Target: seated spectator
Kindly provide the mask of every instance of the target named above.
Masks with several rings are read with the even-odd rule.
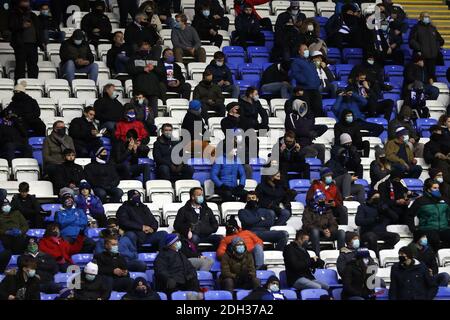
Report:
[[[114,143],[112,152],[113,154],[113,160],[117,165],[117,169],[122,179],[125,180],[139,179],[141,173],[143,176],[142,180],[144,184],[150,180],[151,171],[152,169],[150,164],[146,163],[139,164],[139,158],[147,158],[150,151],[149,147],[140,140],[139,141],[137,131],[131,128],[126,135],[127,140],[124,144],[121,140]]]
[[[243,230],[249,230],[262,240],[265,242],[270,242],[275,244],[275,249],[281,251],[282,251],[287,243],[289,235],[286,231],[278,230],[270,230],[272,226],[276,226],[275,216],[273,211],[268,209],[262,208],[259,205],[259,200],[256,191],[250,191],[247,195],[247,203],[244,209],[239,210],[238,214]],[[255,255],[255,262],[257,259]],[[244,238],[242,235],[240,237]]]
[[[127,142],[127,136],[126,138],[127,133],[131,130],[135,130],[138,136],[138,141],[140,141],[144,144],[147,144],[149,135],[143,123],[135,118],[137,116],[135,108],[130,102],[125,105],[125,110],[123,118],[116,124],[115,137],[118,141]]]
[[[191,85],[186,82],[180,66],[175,62],[174,54],[173,49],[167,48],[162,52],[162,57],[159,61],[156,70],[159,74],[160,80],[165,86],[165,91],[170,92],[174,92],[178,94],[181,98],[185,99],[190,100],[191,89]]]
[[[345,245],[339,251],[339,255],[337,259],[336,264],[337,271],[340,277],[344,276],[344,271],[347,264],[355,258],[356,252],[360,247],[360,239],[358,233],[354,232],[345,232]],[[369,259],[371,259],[370,257],[369,255]]]
[[[108,83],[103,88],[103,92],[102,97],[98,98],[94,103],[95,119],[99,121],[101,129],[106,128],[109,136],[112,136],[114,133],[116,124],[123,116],[124,112],[124,108],[121,102],[117,99],[119,95],[116,91],[116,88],[114,84]]]
[[[134,21],[127,26],[124,34],[125,44],[127,45],[129,52],[136,52],[141,46],[143,42],[147,43],[149,46],[147,50],[151,50],[150,60],[158,60],[161,55],[162,48],[160,44],[161,40],[159,35],[154,27],[150,25],[148,17],[145,12],[138,12],[134,17]]]
[[[434,71],[431,70],[425,67],[425,59],[424,55],[414,54],[411,62],[405,66],[403,74],[404,79],[403,88],[403,92],[405,100],[407,95],[416,81],[418,81],[422,83],[425,95],[427,99],[434,100],[438,99],[439,93],[439,89],[433,85],[435,76]],[[433,71],[432,75],[428,72]]]
[[[425,162],[433,168],[442,170],[444,180],[446,184],[450,184],[450,159],[449,155],[450,151],[450,144],[448,138],[445,134],[445,130],[442,126],[434,125],[429,130],[431,134],[430,141],[425,144],[423,154]]]
[[[424,231],[417,230],[413,235],[414,237],[412,242],[408,246],[412,253],[414,258],[420,262],[424,263],[428,270],[431,270],[434,279],[438,286],[443,287],[447,287],[450,279],[450,275],[446,272],[442,272],[438,273],[439,268],[437,256],[433,250],[428,244],[428,239]]]
[[[210,9],[210,4],[206,2],[202,4],[200,12],[196,11],[194,18],[192,22],[192,27],[196,29],[201,40],[204,41],[209,41],[211,46],[212,45],[216,46],[220,48],[223,40],[223,36],[218,33],[220,26],[216,24],[216,20],[213,15]]]
[[[83,109],[83,116],[78,118],[73,119],[70,124],[69,130],[69,134],[72,138],[74,143],[76,152],[79,157],[87,158],[91,158],[97,149],[103,145],[103,144],[100,138],[102,135],[97,129],[96,125],[94,124],[94,120],[96,112],[92,106],[88,106]]]
[[[436,283],[425,264],[415,259],[412,251],[407,247],[402,247],[399,251],[399,262],[394,264],[391,269],[390,277],[391,281],[389,289],[389,300],[431,300],[435,297],[438,288]]]
[[[196,62],[206,62],[206,54],[205,49],[201,47],[201,41],[196,29],[192,26],[187,25],[187,16],[184,14],[178,14],[176,17],[176,23],[174,29],[172,29],[171,38],[176,62],[183,62],[183,56],[187,56],[194,57]]]
[[[176,23],[175,19],[172,18],[171,11],[171,1],[157,0],[155,2],[155,12],[159,17],[161,23],[166,24],[170,29],[174,28]],[[177,9],[174,10],[174,12],[180,12],[181,10],[180,6],[177,6]]]
[[[198,249],[196,244],[192,240],[193,233],[189,230],[186,236],[182,235],[179,236],[182,244],[181,251],[188,259],[189,261],[194,267],[198,271],[210,271],[211,267],[215,261],[208,257],[202,255]]]
[[[26,220],[20,211],[16,210],[12,210],[12,208],[5,194],[1,193],[0,196],[1,211],[0,218],[0,240],[2,243],[4,248],[8,250],[13,254],[21,254],[25,249],[27,245],[27,241],[26,232],[28,231],[29,227]]]
[[[305,162],[305,158],[304,153],[301,152],[301,147],[299,143],[297,143],[295,133],[292,131],[286,131],[284,137],[280,138],[278,143],[273,146],[273,150],[272,154],[278,149],[277,151],[279,155],[279,162],[280,172],[282,176],[284,181],[288,181],[289,178],[298,177],[304,179],[310,179],[310,166]],[[292,174],[291,172],[295,172],[297,174]]]
[[[450,186],[445,180],[444,175],[444,171],[438,168],[429,168],[429,169],[428,173],[430,178],[436,181],[439,185],[439,191],[440,189],[442,199],[447,203],[450,203]]]
[[[231,130],[231,133],[233,133],[238,129],[242,129],[243,125],[241,123],[240,111],[240,107],[238,102],[232,102],[228,104],[227,104],[226,108],[227,112],[226,116],[221,120],[221,129],[225,136],[227,135],[227,130]]]
[[[285,99],[289,99],[291,95],[292,88],[290,83],[288,74],[290,66],[290,63],[284,61],[281,63],[275,63],[273,64],[263,71],[261,79],[261,86],[260,91],[264,94],[269,94],[277,97],[281,96],[281,98]]]
[[[212,73],[213,77],[213,83],[218,85],[221,88],[222,92],[226,92],[231,94],[231,98],[236,99],[239,97],[240,89],[238,85],[234,84],[232,73],[230,69],[226,64],[226,58],[225,54],[221,51],[214,52],[214,58],[206,68],[205,71],[208,70]]]
[[[158,179],[173,181],[187,179],[192,179],[193,173],[193,168],[183,163],[177,165],[172,159],[172,149],[180,142],[172,140],[173,125],[167,123],[162,125],[161,130],[161,135],[158,137],[153,146],[153,158],[155,162],[157,175]]]
[[[89,43],[85,40],[85,36],[82,30],[78,29],[73,32],[71,37],[63,42],[60,49],[60,54],[61,62],[60,67],[61,76],[65,78],[69,83],[70,85],[75,78],[75,73],[88,73],[88,78],[97,83],[98,71],[98,65],[94,61],[94,57],[89,46]]]
[[[373,283],[371,281],[371,273],[368,268],[375,266],[375,262],[370,260],[370,251],[366,248],[358,248],[356,251],[353,259],[346,264],[342,278],[343,285],[342,298],[344,300],[375,300],[376,297],[374,288],[368,285]]]
[[[157,129],[155,125],[155,118],[159,115],[154,113],[152,105],[151,107],[149,101],[143,93],[134,91],[133,93],[133,97],[130,102],[134,107],[136,114],[136,120],[141,121],[144,125],[145,129],[146,129],[150,136],[157,136]]]
[[[410,139],[408,131],[405,127],[400,127],[395,130],[395,139],[389,140],[386,144],[386,159],[391,163],[391,167],[396,169],[403,173],[403,177],[408,178],[419,178],[422,172],[422,167],[419,165],[417,165],[417,161],[414,157],[413,151],[409,145]]]
[[[268,121],[268,115],[266,110],[262,106],[259,100],[259,96],[258,91],[255,87],[248,87],[245,93],[245,95],[239,98],[240,114],[241,119],[240,119],[243,130],[253,129],[258,130],[264,129],[265,130],[269,130]],[[258,119],[258,115],[262,118],[260,123]]]
[[[199,141],[203,141],[203,137],[208,127],[206,122],[202,115],[203,114],[202,109],[202,103],[198,100],[193,100],[189,102],[189,108],[184,116],[181,128],[189,132],[191,141],[195,140]]]
[[[35,229],[43,228],[44,224],[44,218],[48,216],[49,214],[41,209],[40,205],[35,196],[29,194],[29,184],[26,182],[21,182],[18,189],[19,193],[14,195],[11,202],[11,211],[19,211],[23,215],[27,222],[30,228]]]
[[[119,186],[120,179],[114,164],[108,160],[108,151],[103,147],[99,148],[95,154],[95,159],[89,164],[85,166],[85,174],[87,182],[92,186],[95,195],[99,197],[102,203],[107,203],[107,196],[109,196],[109,202],[113,203],[117,203],[121,202],[123,191],[117,187]]]
[[[229,22],[229,18],[224,16],[225,12],[222,6],[219,2],[219,0],[195,0],[195,15],[202,14],[208,9],[210,14],[208,16],[212,18],[212,23],[217,29],[228,30]],[[207,9],[204,8],[207,4]]]
[[[40,277],[36,276],[37,262],[32,256],[24,256],[21,260],[21,265],[16,271],[15,269],[8,272],[0,284],[0,300],[40,300]]]
[[[53,129],[51,133],[45,138],[42,147],[42,156],[44,163],[44,169],[47,173],[51,180],[55,175],[57,171],[58,165],[63,164],[66,158],[64,151],[69,148],[75,155],[75,147],[72,138],[67,134],[67,130],[65,125],[63,121],[58,121],[53,122]]]
[[[236,16],[237,16],[243,13],[247,7],[251,8],[252,15],[254,15],[258,21],[259,21],[262,28],[263,29],[267,31],[272,31],[272,24],[270,19],[268,18],[263,18],[258,14],[255,6],[258,5],[264,4],[269,2],[269,0],[256,0],[258,1],[250,0],[237,0],[234,2],[234,6],[233,8]]]
[[[126,73],[126,66],[130,57],[129,47],[125,44],[124,37],[124,33],[121,31],[116,31],[113,35],[112,47],[107,52],[107,58],[106,62],[107,66],[113,74]]]
[[[340,119],[334,126],[334,140],[336,145],[340,141],[340,137],[345,133],[350,135],[352,139],[352,144],[358,151],[363,157],[368,157],[370,153],[370,142],[366,140],[362,140],[363,136],[361,130],[366,128],[365,126],[366,122],[360,122],[355,116],[354,112],[349,109],[344,109],[341,114]],[[380,133],[384,130],[382,126],[380,126],[382,131]],[[374,129],[379,130],[375,126]]]
[[[337,241],[338,250],[345,245],[345,234],[343,230],[339,230],[337,221],[333,214],[333,212],[326,203],[327,197],[319,188],[314,193],[314,202],[308,203],[303,214],[302,220],[303,224],[302,229],[309,234],[313,249],[318,257],[320,254],[320,241]]]
[[[133,283],[133,279],[131,279],[127,268],[127,264],[125,259],[119,252],[118,241],[116,237],[110,237],[105,239],[104,246],[105,250],[101,253],[93,255],[98,267],[98,274],[102,275],[106,283],[115,291],[125,292],[129,290]]]
[[[321,83],[319,90],[322,95],[324,94],[330,98],[336,98],[336,94],[337,86],[331,82],[336,80],[335,76],[329,68],[326,59],[321,51],[312,51],[310,60],[315,64],[317,73]]]
[[[236,288],[243,289],[255,289],[260,285],[260,281],[256,276],[256,272],[252,254],[248,251],[247,247],[243,239],[239,237],[235,237],[227,247],[225,252],[221,260],[221,270],[220,281],[222,290],[232,291]]]
[[[401,48],[403,41],[401,32],[402,26],[400,22],[390,19],[385,19],[380,22],[380,27],[371,31],[371,33],[369,36],[372,46],[371,50],[375,50],[375,54],[383,65],[390,63],[397,65],[404,65],[404,54]]]
[[[388,139],[395,139],[395,130],[400,127],[404,127],[408,131],[409,139],[408,143],[413,150],[416,157],[422,158],[423,154],[424,144],[419,142],[420,138],[420,134],[416,129],[413,120],[414,117],[412,109],[408,106],[404,104],[401,109],[397,117],[393,120],[389,121],[388,128]]]
[[[127,293],[123,296],[121,300],[137,300],[141,301],[146,300],[161,300],[161,299],[158,293],[154,291],[150,285],[144,277],[138,277],[133,280],[133,283]]]
[[[329,208],[333,211],[333,214],[342,226],[348,224],[348,217],[347,208],[343,204],[342,194],[336,184],[336,182],[333,178],[333,172],[329,168],[325,167],[321,169],[320,174],[321,178],[313,181],[310,188],[307,193],[306,198],[306,202],[312,204],[314,201],[314,197],[315,191],[319,189],[326,197],[326,202]]]
[[[230,216],[227,220],[226,225],[226,237],[221,240],[216,252],[217,259],[221,260],[232,242],[236,238],[242,239],[246,246],[248,252],[252,253],[256,269],[259,270],[263,268],[264,264],[264,257],[263,240],[259,238],[256,234],[250,231],[239,228],[238,224],[234,216]]]
[[[108,300],[111,294],[112,289],[105,280],[103,276],[99,275],[99,267],[96,262],[89,262],[82,271],[81,276],[81,283],[80,288],[75,290],[74,300]]]
[[[153,248],[156,247],[160,250],[165,246],[165,238],[167,234],[165,231],[158,231],[158,223],[150,210],[141,200],[141,194],[136,190],[131,190],[127,192],[128,200],[117,210],[117,217],[120,228],[126,232],[133,233],[137,239],[138,245],[151,244]]]
[[[159,17],[156,13],[157,5],[153,0],[149,0],[142,3],[138,10],[138,12],[145,12],[147,16],[149,25],[151,25],[158,33],[162,30],[162,26],[161,21]]]
[[[65,38],[65,32],[60,30],[60,27],[56,23],[54,18],[50,14],[50,8],[48,2],[44,2],[40,4],[39,10],[40,8],[40,13],[38,16],[40,27],[43,33],[42,37],[43,37],[42,41],[46,46],[50,41],[51,39],[59,43],[63,42]]]
[[[273,275],[268,278],[266,284],[257,288],[251,292],[243,300],[248,300],[252,301],[259,300],[265,301],[278,300],[287,300],[283,293],[280,290],[280,281],[277,277]]]
[[[19,157],[32,158],[32,151],[31,146],[28,145],[28,134],[24,124],[22,120],[16,115],[12,113],[8,113],[8,110],[3,110],[0,114],[1,118],[0,119],[0,155],[8,161],[8,165],[12,167],[12,160]]]
[[[345,48],[354,48],[356,47],[361,48],[363,44],[364,32],[365,31],[363,18],[361,16],[359,6],[357,3],[347,3],[342,5],[341,10],[337,12],[329,18],[325,25],[325,29],[327,37],[326,42],[329,47],[336,47],[340,49]]]
[[[287,283],[289,287],[293,287],[299,290],[308,289],[324,289],[328,291],[329,287],[327,284],[315,279],[312,271],[317,268],[323,268],[325,262],[316,256],[312,257],[311,258],[308,252],[308,245],[310,237],[306,231],[302,230],[298,230],[296,234],[295,240],[286,246],[283,252],[284,262],[286,271]]]
[[[413,217],[418,217],[419,221],[418,230],[423,232],[427,237],[430,247],[436,252],[438,252],[442,241],[442,247],[447,248],[450,246],[450,234],[449,221],[450,207],[446,202],[442,200],[440,191],[439,190],[439,184],[435,181],[431,179],[427,179],[424,183],[424,194],[414,202],[409,210],[410,210]]]
[[[155,289],[164,292],[169,295],[173,292],[181,290],[186,291],[194,291],[199,292],[200,290],[197,274],[195,269],[184,254],[180,250],[182,246],[181,242],[176,234],[166,234],[165,245],[160,251],[154,263],[155,277]]]
[[[36,273],[39,277],[40,281],[40,291],[50,294],[59,293],[63,286],[54,282],[54,275],[60,271],[58,265],[53,257],[46,253],[39,251],[37,240],[33,238],[30,238],[28,243],[27,248],[23,254],[18,258],[17,263],[18,267],[22,265],[23,259],[30,257],[34,258],[37,262]]]
[[[148,41],[141,41],[138,45],[138,49],[133,56],[128,60],[127,71],[132,78],[133,87],[133,91],[136,92],[142,93],[148,101],[148,104],[151,108],[154,116],[157,116],[158,98],[162,99],[164,91],[164,84],[160,83],[160,78],[157,71],[157,64],[160,56],[153,53],[150,49],[150,45]]]
[[[253,6],[241,0],[241,2],[244,2],[241,6],[240,12],[235,12],[236,17],[235,22],[235,30],[232,34],[233,41],[233,45],[240,46],[244,48],[248,48],[250,40],[252,45],[257,46],[264,46],[265,40],[263,33],[261,31],[260,19],[257,15],[255,10]]]
[[[67,187],[73,189],[77,188],[80,184],[81,180],[84,180],[85,178],[84,170],[82,166],[75,163],[76,154],[73,149],[64,149],[63,153],[65,161],[61,164],[57,165],[55,168],[54,176],[50,178],[53,184],[55,194],[58,194],[62,188]]]
[[[385,229],[389,225],[397,224],[398,218],[398,214],[380,201],[380,193],[377,191],[373,191],[368,196],[367,203],[359,205],[355,219],[356,225],[360,227],[361,240],[365,247],[373,251],[378,255],[379,250],[378,243],[380,240],[384,242],[383,248],[390,249],[394,248],[395,244],[399,242],[400,238],[398,233],[389,232]]]
[[[104,208],[102,203],[100,199],[95,195],[92,192],[91,186],[84,180],[82,180],[79,186],[79,194],[75,197],[75,201],[76,207],[83,210],[86,216],[90,216],[95,219],[99,227],[102,228],[106,227],[106,217]]]
[[[391,166],[389,162],[387,161],[386,156],[385,150],[379,146],[375,146],[375,160],[372,161],[370,165],[370,173],[371,187],[374,187],[378,182],[382,180],[391,173]]]
[[[27,85],[26,81],[22,81],[14,87],[14,93],[8,106],[5,111],[5,114],[13,114],[21,120],[26,132],[30,132],[30,136],[46,136],[46,128],[44,122],[40,119],[41,111],[39,105],[36,100],[26,93],[26,89]]]
[[[59,272],[66,272],[68,266],[75,264],[72,259],[72,255],[80,253],[82,249],[85,238],[84,234],[78,234],[75,242],[71,243],[67,241],[62,237],[61,238],[60,229],[57,223],[50,223],[47,227],[43,238],[39,242],[39,251],[45,253],[49,255],[55,259],[59,269]]]
[[[289,74],[291,81],[295,79],[296,85],[303,87],[304,93],[304,98],[315,117],[325,116],[322,107],[322,99],[320,91],[321,82],[317,72],[317,69],[314,63],[308,59],[310,55],[307,44],[302,43],[297,46],[297,56],[292,62]]]
[[[316,125],[314,115],[309,108],[307,103],[302,100],[303,94],[303,89],[297,85],[294,90],[294,96],[285,102],[285,126],[286,130],[295,132],[296,140],[301,147],[300,152],[305,158],[319,158],[323,164],[324,163],[325,155],[325,145],[316,143],[312,143],[314,139],[323,135],[329,128],[325,125]]]
[[[102,0],[96,0],[92,8],[90,13],[84,15],[81,21],[81,28],[85,33],[89,41],[96,46],[100,43],[101,40],[110,40],[112,28],[111,23],[109,17],[105,13],[105,2]]]
[[[363,168],[361,164],[361,159],[358,154],[356,147],[352,146],[351,135],[345,133],[340,136],[340,145],[333,146],[331,150],[331,158],[325,165],[333,172],[335,181],[343,196],[345,201],[350,201],[354,200],[364,204],[365,198],[365,193],[363,185],[355,184],[356,179],[361,179],[363,174]]]
[[[213,83],[213,75],[211,71],[207,69],[203,73],[203,79],[195,88],[193,94],[193,99],[198,100],[202,102],[202,115],[206,120],[209,116],[209,111],[213,111],[216,115],[214,116],[223,117],[225,113],[224,98],[222,94],[222,89],[217,84]]]

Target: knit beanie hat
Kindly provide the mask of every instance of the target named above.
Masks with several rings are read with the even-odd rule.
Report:
[[[177,234],[173,233],[166,235],[165,243],[167,247],[169,247],[179,240],[179,238]]]
[[[192,100],[189,104],[189,109],[196,111],[200,110],[202,106],[201,102],[198,100]]]
[[[84,271],[86,274],[97,275],[98,273],[98,266],[97,264],[93,262],[90,262],[85,266]]]

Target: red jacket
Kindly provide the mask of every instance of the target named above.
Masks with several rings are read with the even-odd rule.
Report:
[[[343,200],[339,190],[335,184],[333,182],[328,188],[327,190],[326,185],[322,180],[314,180],[310,188],[307,193],[306,198],[307,202],[311,202],[315,201],[313,199],[315,190],[319,189],[325,194],[326,198],[327,201],[334,200],[337,207],[342,206],[343,204]]]
[[[248,5],[252,6],[253,15],[254,13],[258,19],[262,19],[261,18],[258,14],[254,6],[264,4],[270,1],[271,0],[245,0],[245,3]],[[234,8],[235,12],[235,16],[237,16],[242,12],[241,7],[241,5],[235,3]]]
[[[138,140],[142,141],[142,139],[147,138],[149,135],[142,122],[137,120],[132,122],[121,120],[116,124],[115,137],[119,140],[126,142],[126,135],[129,130],[132,129],[136,130],[136,131],[138,135]]]
[[[73,264],[71,256],[80,252],[82,248],[85,236],[79,234],[75,242],[71,244],[63,239],[64,238],[46,237],[42,238],[39,242],[39,251],[46,253],[55,258],[58,264],[66,263]]]
[[[244,230],[240,229],[237,233],[226,237],[222,239],[217,250],[216,255],[219,259],[220,258],[225,254],[227,247],[232,241],[235,237],[241,237],[244,242],[249,252],[252,252],[254,248],[257,244],[263,245],[263,241],[252,232],[247,230]]]

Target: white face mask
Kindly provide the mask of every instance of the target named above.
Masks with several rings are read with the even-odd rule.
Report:
[[[82,44],[82,40],[74,40],[74,44],[77,45],[77,46]]]
[[[367,61],[369,65],[374,65],[375,61],[371,59],[370,59],[368,60]]]
[[[314,26],[310,24],[310,25],[307,26],[307,30],[311,32],[314,31]]]
[[[443,177],[436,177],[435,179],[439,184],[443,183]]]
[[[259,95],[254,95],[256,96],[252,96],[254,97],[252,98],[255,102],[259,101]]]
[[[225,63],[221,61],[221,62],[216,61],[216,65],[219,67],[222,67],[224,64]]]
[[[404,135],[403,138],[403,140],[406,144],[409,140],[409,135]]]

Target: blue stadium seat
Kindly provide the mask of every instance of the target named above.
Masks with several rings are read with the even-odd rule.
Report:
[[[310,166],[310,178],[313,179],[320,179],[320,171],[322,167],[322,163],[320,159],[314,158],[305,158],[306,164],[307,162]]]
[[[446,77],[446,72],[448,68],[448,66],[446,65],[442,66],[436,66],[436,73],[435,71],[436,77]]]
[[[157,253],[139,253],[138,258],[140,260],[145,262],[146,263],[148,267],[153,267],[154,262],[157,256]]]
[[[262,158],[252,158],[251,160],[250,158],[249,164],[251,165],[253,172],[253,179],[257,181],[259,184],[261,181],[261,168],[265,165],[266,161]]]
[[[41,292],[40,295],[40,299],[44,301],[54,300],[54,299],[58,297],[58,294],[48,294]]]
[[[326,290],[322,289],[303,289],[300,294],[302,300],[319,300],[322,295],[328,295],[328,293]]]
[[[343,289],[341,288],[337,288],[332,291],[332,295],[334,300],[341,300],[341,296]]]
[[[105,137],[102,137],[100,138],[103,144],[103,147],[108,150],[109,154],[111,152],[112,148],[111,140],[109,138]]]
[[[361,63],[363,59],[363,52],[361,48],[344,48],[343,51],[343,60],[348,64],[356,65]]]
[[[192,159],[188,159],[187,164],[193,167],[195,171],[207,171],[207,172],[211,170],[212,165],[210,161],[210,160],[203,158],[190,158]]]
[[[143,272],[129,272],[130,278],[135,279],[139,277],[141,277],[147,280],[148,282],[147,275],[147,274]]]
[[[126,293],[127,292],[122,292],[112,291],[110,296],[109,300],[121,300],[122,298]]]
[[[355,65],[349,64],[336,64],[335,66],[337,78],[341,80],[342,81],[347,81],[349,75],[354,66]]]
[[[12,255],[8,264],[7,268],[16,268],[17,266],[17,262],[19,255]]]
[[[205,181],[210,179],[210,172],[199,172],[195,171],[193,175],[193,179],[199,181],[201,185],[205,185],[204,184]]]
[[[155,180],[156,178],[156,169],[155,164],[153,159],[147,158],[139,158],[138,160],[138,164],[150,164],[151,166],[150,176],[150,180]],[[139,177],[139,180],[143,181],[143,176],[142,173]]]
[[[333,81],[332,83],[336,85],[337,89],[345,89],[348,85],[347,81]]]
[[[94,241],[98,241],[99,240],[101,231],[105,229],[103,228],[88,228],[87,231],[87,237],[88,237],[94,240]]]
[[[402,179],[410,191],[412,191],[422,194],[423,190],[423,181],[419,179],[407,178]]]
[[[265,47],[255,46],[250,46],[247,48],[247,52],[249,60],[252,63],[264,64],[269,62],[270,53],[268,49],[264,46]]]
[[[3,279],[5,278],[5,275],[4,274],[0,274],[0,282],[4,280]]]
[[[59,204],[42,204],[41,207],[43,211],[50,211],[51,213],[51,215],[50,216],[45,218],[45,221],[50,221],[50,222],[54,221],[54,219],[55,213],[61,209],[61,205]]]
[[[67,282],[69,278],[72,274],[68,273],[56,273],[54,276],[54,282],[58,284],[67,284]]]
[[[145,271],[147,282],[151,285],[152,285],[154,281],[154,273],[155,273],[153,269],[149,269],[151,270],[147,270]]]
[[[293,189],[301,193],[306,193],[309,189],[311,185],[311,184],[310,180],[306,179],[292,179],[289,181],[289,185],[290,189]]]
[[[444,61],[450,61],[450,50],[446,49],[441,49],[442,54],[444,58]]]
[[[405,18],[404,21],[407,25],[408,23],[408,27],[411,28],[418,23],[418,19],[410,18]]]
[[[334,105],[336,101],[336,99],[322,99],[323,109],[325,111],[330,111],[332,110]]]
[[[398,82],[398,79],[394,78],[393,81],[386,81],[385,84],[387,85],[391,85],[393,87],[391,91],[389,92],[392,94],[399,94],[400,96],[402,89],[402,82],[404,81]]]
[[[287,277],[286,272],[287,271],[283,270],[279,272],[280,288],[283,289],[288,289],[293,290],[295,291],[296,289],[292,287],[289,287],[287,281]]]
[[[316,269],[314,276],[320,282],[328,284],[330,286],[339,286],[338,277],[337,273],[335,270],[331,269]]]
[[[296,202],[300,202],[301,203],[304,205],[306,205],[306,193],[300,193],[296,195],[295,200]]]
[[[28,236],[32,238],[37,238],[39,239],[43,237],[45,232],[45,229],[29,229],[26,234]]]
[[[434,125],[437,125],[437,121],[436,119],[428,118],[419,118],[416,123],[418,131],[419,131],[421,137],[430,137],[431,133],[429,131],[430,127]]]
[[[222,290],[212,290],[204,293],[204,300],[233,300],[233,297],[231,292]]]
[[[357,179],[355,182],[355,184],[363,185],[364,187],[364,191],[365,189],[366,195],[370,190],[370,186],[367,180],[363,179]]]
[[[261,280],[261,284],[264,285],[267,281],[269,277],[274,276],[275,276],[275,273],[273,271],[269,270],[257,270],[256,273],[256,277]]]
[[[397,102],[395,101],[401,100],[401,96],[398,94],[387,92],[388,93],[383,93],[383,99],[390,99],[394,101],[395,104]],[[396,108],[393,109],[396,110]]]
[[[264,31],[260,31],[263,33],[265,40],[265,47],[270,51],[273,49],[274,45],[274,41],[275,35],[274,37],[274,32],[270,31],[262,30]]]
[[[213,272],[218,272],[221,270],[221,266],[220,262],[216,257],[216,252],[202,252],[202,255],[213,260],[214,260],[214,262],[210,270],[210,272],[215,273]]]
[[[389,290],[386,288],[377,288],[375,289],[376,295],[376,300],[389,300],[389,294],[388,296]]]
[[[163,292],[157,292],[160,297],[160,299],[165,301],[168,300],[167,295]]]
[[[329,47],[328,50],[327,58],[333,60],[334,60],[338,63],[341,63],[341,53],[339,49],[337,48]]]
[[[450,288],[448,287],[440,287],[439,286],[438,291],[434,299],[435,300],[450,300]]]
[[[194,291],[176,291],[171,294],[171,300],[187,300],[187,293],[191,292],[193,293],[197,293]]]
[[[328,20],[328,18],[327,17],[319,16],[315,16],[314,18],[316,22],[320,25],[321,28],[325,26]]]
[[[31,146],[32,150],[33,158],[35,158],[38,162],[38,163],[42,168],[43,164],[43,156],[42,154],[43,144],[45,137],[32,137],[28,139],[28,144]]]
[[[93,257],[93,254],[84,253],[82,254],[78,254],[72,255],[72,259],[74,263],[75,264],[79,266],[84,266],[91,261],[92,261]]]
[[[258,85],[257,81],[258,82],[260,77],[256,77],[258,78],[254,81],[252,80],[236,80],[235,83],[237,85],[240,87],[241,92],[245,92],[249,87],[257,87]]]
[[[243,48],[239,46],[226,46],[222,48],[222,52],[226,55],[227,59],[227,63],[231,64],[235,64],[238,65],[242,63],[245,63],[245,52]]]
[[[197,271],[197,277],[199,281],[200,287],[205,287],[211,289],[213,289],[215,284],[212,273],[207,271]]]
[[[297,294],[295,290],[287,289],[281,289],[281,291],[288,301],[289,300],[297,300],[298,298]]]
[[[238,300],[242,300],[250,294],[251,290],[243,290],[239,289],[241,290],[236,291],[236,299]]]
[[[372,123],[378,124],[383,126],[386,131],[387,129],[388,123],[386,119],[382,117],[377,117],[375,118],[366,118],[366,121]]]

